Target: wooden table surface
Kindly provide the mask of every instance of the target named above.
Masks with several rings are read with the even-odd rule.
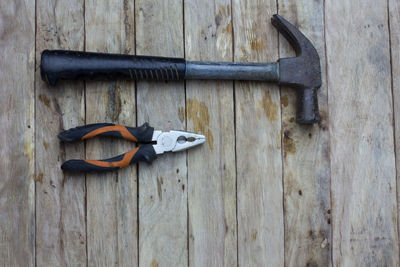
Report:
[[[399,266],[398,192],[396,169],[399,165],[400,131],[400,38],[400,0],[313,1],[262,0],[14,0],[0,2],[0,266],[113,266],[330,266]],[[40,52],[45,49],[65,49],[134,54],[184,57],[191,60],[263,62],[294,55],[292,48],[270,23],[270,17],[277,12],[297,26],[314,44],[321,58],[323,85],[318,92],[322,123],[312,126],[299,126],[294,122],[296,94],[294,90],[260,82],[206,81],[168,82],[65,82],[51,88],[40,79]],[[186,152],[162,155],[151,165],[139,164],[108,174],[69,175],[60,170],[61,162],[71,158],[105,158],[125,152],[135,146],[127,141],[97,139],[71,144],[60,143],[56,135],[63,129],[94,122],[111,122],[132,126],[147,122],[159,130],[184,129],[206,135],[208,143]]]

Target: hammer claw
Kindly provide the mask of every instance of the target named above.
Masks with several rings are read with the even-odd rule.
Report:
[[[293,25],[286,20],[284,18],[277,14],[276,14],[271,18],[271,22],[274,27],[282,34],[291,45],[295,51],[298,57],[301,53],[301,47],[298,41],[301,37],[305,38]],[[297,36],[299,32],[302,36]]]
[[[320,59],[318,53],[315,48],[309,40],[293,25],[276,13],[272,18],[271,22],[293,47],[296,53],[296,57],[286,58],[279,59],[279,84],[298,88],[297,122],[303,124],[309,124],[321,122],[318,108],[317,93],[318,88],[321,86],[321,76]]]

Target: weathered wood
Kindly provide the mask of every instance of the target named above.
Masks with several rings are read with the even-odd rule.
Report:
[[[137,264],[137,232],[136,191],[137,168],[133,165],[122,170],[107,174],[87,174],[87,201],[88,261],[89,265],[95,265],[108,266],[116,264],[130,266]],[[132,1],[92,1],[85,2],[86,44],[86,50],[114,53],[134,53],[134,9]],[[133,127],[136,123],[135,100],[135,88],[133,82],[87,82],[86,91],[86,123],[105,122],[115,122]],[[125,141],[97,138],[87,142],[86,157],[94,159],[105,158],[120,154],[133,148],[134,144]]]
[[[139,266],[183,266],[187,265],[187,176],[186,153],[168,153],[163,155],[151,165],[139,164]],[[161,0],[136,0],[136,38],[137,54],[184,57],[183,41],[183,32],[182,1],[178,0],[165,1]],[[185,94],[183,82],[138,82],[137,101],[138,113],[138,123],[149,122],[151,126],[161,130],[180,129],[185,129]]]
[[[34,248],[35,242],[35,215],[34,154],[34,98],[35,20],[34,1],[16,0],[18,1],[0,1],[0,8],[0,96],[0,122],[2,126],[0,132],[1,147],[0,152],[0,167],[1,173],[0,190],[0,266],[34,266],[35,262]]]
[[[45,49],[68,49],[83,50],[84,42],[84,19],[83,8],[84,2],[80,0],[68,1],[40,0],[37,4],[36,60],[37,64],[36,79],[36,136],[35,141],[36,147],[36,262],[38,266],[86,265],[85,175],[69,175],[62,172],[60,165],[68,158],[80,158],[84,156],[84,148],[83,143],[65,145],[58,140],[57,134],[60,130],[70,128],[84,123],[84,105],[83,82],[61,83],[56,87],[51,87],[41,79],[39,68],[41,52]]]
[[[387,5],[387,1],[326,1],[326,38],[328,69],[327,75],[329,94],[329,125],[330,135],[333,245],[333,264],[351,266],[399,266],[396,197],[395,162],[393,145],[392,110],[392,101],[390,71],[389,41]]]
[[[138,226],[137,221],[138,217],[137,202],[137,181],[138,177],[137,170],[137,166],[130,166],[119,171],[117,179],[117,204],[116,209],[117,213],[118,259],[118,266],[138,266]],[[118,120],[119,124],[134,126],[137,124],[136,117],[136,88],[134,82],[120,82],[116,92],[120,91],[120,102],[114,101],[115,110],[121,109]],[[124,0],[121,4],[120,9],[120,27],[124,27],[121,31],[121,52],[128,54],[134,54],[135,50],[135,28],[134,19],[135,13],[134,1],[128,1]],[[129,150],[135,145],[132,144],[126,145],[126,142],[118,142],[118,150],[123,152],[116,152],[119,154]]]
[[[188,192],[189,214],[189,266],[237,266],[236,213],[236,189],[234,117],[233,94],[233,82],[201,81],[187,81],[186,85],[188,130],[194,132],[204,134],[207,138],[207,143],[196,149],[191,150],[188,154]],[[191,60],[214,61],[232,61],[232,32],[231,9],[230,0],[203,1],[192,0],[185,2],[185,43],[186,59]]]
[[[395,137],[396,158],[397,178],[397,194],[398,228],[399,226],[400,202],[399,203],[400,197],[400,133],[400,2],[395,0],[390,0],[389,5],[390,39],[391,57],[392,77],[392,88],[394,104],[394,115]]]
[[[280,95],[278,86],[265,83],[247,82],[238,82],[235,89],[236,97],[236,145],[237,167],[238,251],[239,265],[262,266],[282,266],[284,262],[284,237],[283,214],[281,140]],[[275,61],[278,57],[278,45],[277,34],[270,22],[269,18],[276,12],[276,2],[271,0],[259,2],[233,0],[233,20],[235,61],[247,61],[262,62]]]
[[[294,1],[279,0],[279,13],[286,19],[297,26],[310,40],[316,48],[321,59],[323,85],[318,92],[318,97],[322,122],[318,125],[308,126],[300,125],[295,122],[297,96],[294,88],[281,88],[283,163],[284,185],[285,229],[285,266],[328,266],[330,262],[331,233],[330,214],[330,171],[328,117],[327,94],[325,62],[324,18],[323,1]],[[293,49],[282,35],[280,35],[280,57],[288,57],[295,56]]]
[[[136,0],[138,8],[134,10],[134,1],[48,0],[27,1],[17,0],[0,2],[0,112],[1,134],[0,171],[0,266],[35,266],[94,265],[136,265],[151,266],[175,266],[190,265],[223,266],[246,265],[263,266],[302,265],[399,266],[398,223],[399,204],[396,200],[396,164],[394,140],[397,156],[400,152],[400,15],[400,1],[324,1],[306,1],[295,2],[286,0],[232,1],[232,11],[229,0],[197,1]],[[323,122],[320,126],[306,127],[294,124],[295,91],[268,84],[237,81],[234,92],[230,81],[188,81],[186,97],[183,83],[138,82],[138,124],[147,121],[159,130],[185,129],[206,134],[207,143],[186,153],[164,154],[151,166],[140,164],[109,174],[88,174],[85,186],[85,175],[61,173],[60,164],[68,158],[105,158],[125,152],[135,145],[125,141],[103,138],[88,141],[86,148],[83,142],[62,145],[55,136],[61,129],[94,122],[114,122],[132,126],[136,125],[135,82],[87,82],[86,95],[83,82],[60,82],[53,89],[40,80],[40,52],[44,49],[70,49],[135,54],[134,15],[136,19],[138,54],[186,57],[191,60],[232,61],[275,61],[280,56],[291,56],[294,52],[270,24],[270,18],[277,6],[281,15],[293,22],[310,38],[321,56],[323,85],[319,92],[319,101]],[[137,168],[140,172],[140,196],[137,202]],[[330,215],[330,184],[332,197],[332,211]],[[140,208],[140,219],[137,214],[137,204]]]

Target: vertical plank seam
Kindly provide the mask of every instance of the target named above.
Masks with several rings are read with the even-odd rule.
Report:
[[[187,266],[190,266],[190,232],[189,225],[190,221],[189,214],[189,191],[187,188],[186,192],[186,224],[187,222],[186,228],[187,234],[186,232],[186,236],[187,262]],[[183,29],[182,27],[183,33],[183,58],[186,59],[186,49],[185,28],[185,5],[184,0],[182,0],[182,19]],[[185,116],[184,121],[185,119],[185,130],[187,130],[187,104],[186,106],[187,98],[187,93],[186,80],[183,81],[184,89],[184,97],[185,101],[184,102]],[[188,189],[189,179],[188,152],[186,149],[185,153],[186,157],[186,183]]]
[[[84,186],[84,194],[85,216],[85,236],[86,262],[86,266],[88,266],[88,259],[89,261],[88,252],[88,225],[87,220],[88,222],[87,213],[88,215],[87,202],[87,175],[85,172],[84,177],[85,181]],[[86,51],[86,0],[83,0],[82,6],[83,14],[83,50]],[[87,121],[87,112],[86,107],[87,109],[86,102],[87,97],[86,92],[86,81],[83,81],[83,87],[84,93],[83,91],[84,103],[84,122],[86,125]],[[84,151],[84,155],[86,159],[87,153],[86,148],[86,140],[85,139],[83,145]]]
[[[137,265],[138,267],[140,262],[139,259],[140,255],[139,246],[139,236],[140,230],[139,225],[140,221],[139,220],[139,177],[139,164],[135,164],[137,176],[136,185],[136,233],[137,241],[136,239],[137,247]],[[137,55],[137,41],[136,34],[137,36],[136,25],[136,0],[133,0],[133,5],[134,3],[133,9],[134,37],[134,54]],[[134,81],[135,93],[135,120],[136,128],[138,125],[138,111],[137,90],[137,80],[136,77]]]
[[[114,228],[116,239],[116,250],[115,252],[116,264],[118,267],[120,263],[119,242],[119,225],[120,219],[118,215],[118,211],[119,203],[118,204],[119,198],[118,189],[119,177],[119,173],[121,172],[116,171],[114,175],[115,181],[114,179],[115,185],[114,190],[115,200],[114,205],[115,219],[116,217],[115,230]],[[121,40],[120,46],[119,53],[122,53],[122,49],[123,43]],[[120,124],[122,124],[118,114],[117,118],[116,116],[116,121]],[[115,86],[114,91],[119,86],[118,81],[115,81]],[[122,7],[123,12],[125,12],[124,7]],[[126,86],[126,82],[125,85],[125,90],[127,90]],[[123,30],[120,30],[120,35],[122,31]],[[114,124],[114,120],[113,118],[113,122]]]
[[[119,226],[118,205],[119,196],[118,191],[119,176],[119,172],[117,170],[115,173],[115,182],[116,184],[114,188],[115,200],[114,205],[114,209],[116,221],[115,227],[116,243],[116,248],[115,255],[117,264],[115,265],[119,266],[119,262],[120,260],[119,255],[120,257],[119,248]],[[119,117],[118,119],[118,123],[120,123]],[[116,87],[117,85],[118,81],[117,83],[116,81]]]
[[[397,230],[398,246],[399,244],[400,237],[399,234],[399,216],[398,212],[399,208],[398,203],[398,190],[397,183],[398,185],[397,176],[397,153],[396,138],[395,115],[396,117],[395,110],[394,92],[393,73],[392,51],[392,40],[391,36],[390,17],[390,2],[391,1],[387,0],[387,13],[388,21],[387,19],[388,28],[389,40],[388,38],[389,44],[389,53],[390,59],[389,57],[390,65],[390,84],[391,88],[392,104],[392,117],[393,139],[394,154],[395,162],[395,179],[396,195],[396,199],[397,225],[396,223]],[[398,251],[398,260],[400,261],[399,256],[400,258],[400,251]]]
[[[285,178],[284,165],[284,150],[282,136],[283,125],[282,112],[282,106],[279,102],[280,118],[280,141],[281,163],[281,174],[282,196],[282,205],[283,227],[283,260],[283,266],[286,266],[286,224],[285,203],[285,189],[284,182]],[[277,37],[278,53],[278,57],[279,59],[281,54],[280,47],[280,38],[279,31],[277,31]],[[282,86],[279,85],[279,100],[281,100],[282,94]],[[276,11],[278,15],[279,13],[279,0],[276,0]]]
[[[33,134],[34,149],[33,147],[34,165],[34,178],[36,178],[36,172],[37,174],[36,165],[36,89],[37,91],[36,82],[36,70],[37,58],[36,60],[37,44],[36,38],[37,36],[37,0],[35,0],[35,5],[34,10],[35,14],[34,19],[35,17],[34,44],[34,66],[35,70],[33,76],[33,84],[34,88],[33,99],[34,100],[33,107],[34,111]],[[35,267],[37,266],[37,256],[36,249],[37,239],[36,230],[37,232],[36,225],[37,220],[36,207],[36,196],[37,198],[36,189],[36,183],[34,179],[34,212],[34,224],[33,228],[34,232],[33,249],[32,254],[33,252],[32,258],[33,256],[33,263]]]
[[[237,169],[237,140],[236,117],[237,117],[236,110],[236,81],[232,81],[233,98],[233,102],[234,130],[234,147],[235,155],[234,153],[235,161],[234,159],[235,165],[235,210],[236,214],[235,215],[236,223],[235,228],[236,226],[236,265],[239,266],[239,247],[238,242],[239,244],[238,235],[239,230],[238,227],[238,185],[237,178],[238,180]],[[235,42],[234,33],[233,4],[233,0],[230,0],[231,10],[231,23],[232,37],[231,35],[232,43],[232,57],[231,59],[233,63],[235,60]]]
[[[330,148],[331,144],[331,131],[329,121],[329,95],[328,62],[328,54],[326,38],[326,26],[327,28],[326,19],[326,1],[324,0],[323,3],[323,8],[324,38],[325,60],[325,76],[327,104],[327,115],[325,119],[327,120],[328,130],[328,148],[329,154],[328,152],[329,168],[329,185],[330,191],[329,189],[330,194],[329,199],[330,197],[330,211],[331,209],[330,218],[330,243],[331,241],[330,248],[330,262],[331,260],[330,266],[333,266],[333,226],[334,222],[333,217],[333,208],[332,191],[331,158]]]

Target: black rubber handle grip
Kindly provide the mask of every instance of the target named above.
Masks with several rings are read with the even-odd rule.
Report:
[[[82,159],[69,160],[63,163],[61,167],[62,170],[70,172],[101,172],[114,171],[127,166],[133,163],[144,161],[150,163],[156,158],[156,153],[151,143],[146,145],[142,145],[132,150],[118,156],[112,158],[101,160],[80,160]]]
[[[185,75],[185,60],[181,58],[153,57],[154,56],[137,56],[118,54],[110,54],[89,52],[58,50],[44,50],[41,55],[41,77],[51,85],[55,85],[59,79],[64,80],[94,79],[99,80],[115,80],[119,79],[128,80],[137,80],[141,79],[154,80],[182,80]]]
[[[107,136],[123,138],[131,141],[138,142],[151,142],[154,128],[150,126],[146,123],[139,127],[130,127],[108,123],[97,123],[95,124],[90,124],[69,129],[62,132],[58,134],[59,139],[65,142],[69,142],[87,139],[97,136]]]

